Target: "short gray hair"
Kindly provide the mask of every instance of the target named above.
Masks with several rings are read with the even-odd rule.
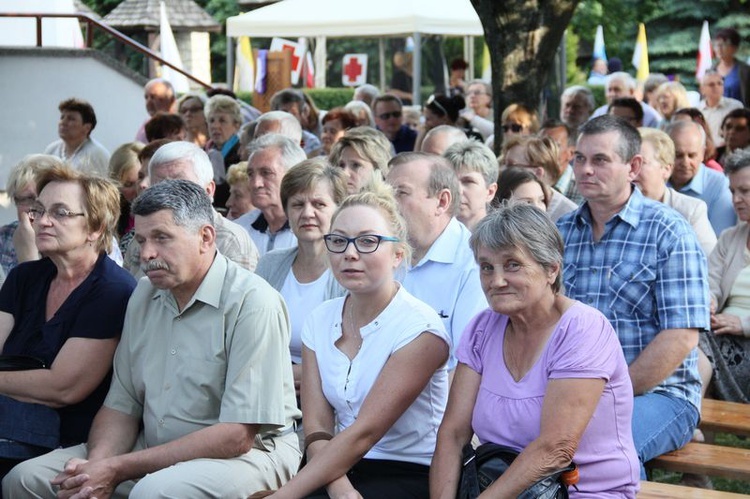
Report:
[[[25,188],[32,182],[34,182],[38,174],[47,169],[64,167],[63,161],[55,156],[40,154],[26,155],[11,171],[6,186],[6,190],[9,196],[14,203],[17,193]]]
[[[371,84],[363,84],[355,89],[354,96],[360,95],[360,97],[364,96],[365,97],[358,99],[364,102],[369,106],[376,97],[380,94],[379,89],[375,86]]]
[[[210,98],[206,103],[204,107],[204,113],[207,121],[211,116],[217,113],[223,113],[230,116],[238,127],[243,123],[240,104],[234,98],[221,94],[217,94]]]
[[[307,156],[302,148],[289,137],[279,134],[268,134],[260,137],[248,145],[248,163],[251,163],[254,155],[267,149],[276,149],[280,152],[282,164],[285,170],[289,170],[293,166],[307,159]]]
[[[418,152],[406,152],[396,155],[389,163],[389,169],[392,170],[399,166],[416,161],[423,160],[427,161],[430,171],[426,188],[428,197],[435,197],[441,190],[446,189],[451,193],[452,198],[449,213],[453,216],[457,216],[460,206],[460,187],[458,177],[451,164],[446,158],[433,154]]]
[[[584,97],[590,112],[593,112],[596,106],[595,98],[592,91],[588,88],[584,86],[579,85],[575,85],[565,89],[561,96],[561,102],[568,98],[576,97],[580,95]]]
[[[636,80],[630,74],[626,72],[621,71],[619,72],[615,72],[610,74],[607,79],[607,85],[610,82],[615,80],[623,82],[627,88],[631,91],[635,90],[636,86]]]
[[[737,172],[740,170],[750,166],[750,149],[736,149],[735,151],[728,155],[725,161],[724,168],[727,174],[732,174]]]
[[[496,157],[490,148],[476,140],[470,139],[465,140],[454,144],[447,149],[443,156],[450,162],[457,173],[464,171],[469,171],[481,173],[487,186],[497,182],[499,171],[499,165]]]
[[[480,247],[495,251],[511,248],[527,251],[530,256],[545,269],[550,270],[555,264],[558,268],[558,274],[552,286],[553,293],[560,294],[564,292],[562,277],[562,267],[564,247],[562,238],[555,225],[546,213],[539,209],[526,203],[515,202],[505,202],[482,219],[474,229],[469,242],[476,259]]]
[[[353,100],[349,102],[344,106],[344,110],[348,111],[354,114],[357,119],[358,126],[366,125],[374,128],[375,126],[374,116],[370,107],[366,102]],[[362,117],[363,113],[366,117],[368,123],[362,123]]]
[[[175,224],[190,231],[196,231],[205,225],[214,225],[213,218],[213,210],[209,196],[204,189],[192,182],[180,179],[169,179],[150,187],[144,191],[135,199],[131,208],[132,214],[136,216],[148,216],[163,210],[171,210]]]
[[[435,137],[442,134],[447,136],[450,140],[450,144],[453,145],[459,142],[467,141],[466,133],[458,127],[450,125],[438,125],[427,132],[424,137],[422,144]]]
[[[705,148],[707,140],[707,136],[703,126],[696,122],[685,120],[677,120],[669,123],[665,131],[673,139],[673,134],[685,131],[691,129],[696,131],[700,134],[701,140],[701,147]]]
[[[256,134],[262,123],[271,122],[279,122],[279,130],[274,133],[286,136],[300,144],[302,137],[302,128],[300,122],[290,113],[283,111],[271,111],[261,115],[257,120],[256,129]],[[258,139],[260,136],[256,136]]]
[[[186,161],[192,164],[194,173],[201,183],[201,187],[205,188],[214,178],[213,166],[208,156],[205,151],[195,144],[183,141],[177,141],[168,143],[160,147],[153,155],[149,163],[149,177],[152,177],[152,173],[154,169],[166,164],[178,161]]]

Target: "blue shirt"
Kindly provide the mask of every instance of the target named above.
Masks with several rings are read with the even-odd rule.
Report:
[[[732,70],[724,76],[724,96],[742,101],[741,82],[739,74],[739,64],[734,64]]]
[[[587,201],[577,210],[561,218],[558,223],[565,247],[563,277],[567,296],[595,307],[607,317],[617,333],[627,361],[630,365],[661,331],[669,329],[705,329],[709,327],[708,275],[706,258],[691,227],[685,219],[671,208],[644,197],[636,188],[623,209],[607,222],[601,239],[595,243],[593,237],[593,223]],[[650,391],[666,393],[690,401],[696,408],[700,407],[701,383],[697,368],[697,349],[693,350],[674,372]]]
[[[707,203],[709,220],[717,236],[725,229],[734,226],[737,220],[732,201],[728,178],[724,175],[701,164],[696,174],[691,181],[680,189],[676,189],[681,193],[702,200]],[[667,184],[672,187],[671,183]]]

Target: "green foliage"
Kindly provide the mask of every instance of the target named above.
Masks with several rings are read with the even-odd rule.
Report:
[[[350,88],[321,88],[319,89],[305,89],[304,92],[310,96],[318,108],[328,110],[336,107],[343,106],[352,99],[354,91]]]
[[[566,30],[566,74],[567,86],[581,84],[585,82],[587,78],[585,72],[578,67],[576,60],[579,49],[579,38],[573,30]]]

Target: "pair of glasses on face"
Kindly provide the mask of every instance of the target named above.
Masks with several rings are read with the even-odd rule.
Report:
[[[511,132],[515,133],[519,133],[523,130],[524,126],[520,124],[514,123],[510,124],[503,124],[501,127],[505,133]]]
[[[447,110],[438,102],[435,95],[433,93],[427,100],[425,104],[425,106],[430,106],[432,105],[438,108],[438,109],[442,114],[443,116],[447,116],[448,114]]]
[[[385,113],[378,115],[378,118],[382,120],[387,120],[393,118],[401,118],[402,114],[402,111],[394,111],[389,113]]]
[[[194,106],[190,107],[184,107],[179,111],[183,114],[187,114],[188,112],[197,113],[203,111],[203,107],[201,106]]]
[[[68,219],[86,215],[83,212],[77,213],[62,207],[54,207],[48,210],[41,206],[37,206],[31,209],[27,212],[31,222],[41,221],[41,220],[46,213],[50,218],[59,222],[63,222]]]
[[[334,253],[344,253],[352,242],[358,253],[363,254],[367,254],[375,252],[382,241],[391,242],[399,242],[400,240],[394,237],[377,235],[373,234],[369,235],[363,235],[352,238],[347,237],[337,234],[325,234],[323,238],[328,251]]]

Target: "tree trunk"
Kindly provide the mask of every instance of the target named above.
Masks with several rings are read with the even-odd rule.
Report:
[[[555,54],[579,0],[471,0],[483,26],[486,40],[490,53],[492,72],[493,102],[495,122],[495,147],[496,153],[502,144],[501,113],[510,103],[518,103],[540,112],[541,108],[541,93],[553,64]]]

